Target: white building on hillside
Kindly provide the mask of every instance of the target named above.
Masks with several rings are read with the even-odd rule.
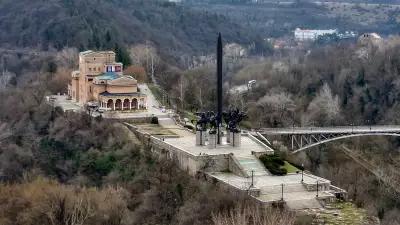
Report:
[[[320,36],[328,34],[336,34],[339,32],[335,29],[321,30],[312,30],[296,28],[294,32],[295,40],[300,41],[313,41],[317,39]]]

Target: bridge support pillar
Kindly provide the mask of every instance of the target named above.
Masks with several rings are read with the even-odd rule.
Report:
[[[300,139],[300,149],[303,145],[303,136],[301,134]]]
[[[294,150],[294,135],[291,135],[291,149]]]

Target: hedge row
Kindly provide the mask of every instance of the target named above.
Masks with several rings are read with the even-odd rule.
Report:
[[[260,160],[269,171],[270,172],[274,175],[282,176],[287,174],[287,172],[286,168],[282,168],[282,165],[283,167],[285,163],[283,159],[278,155],[274,154],[275,155],[264,155],[260,156]]]

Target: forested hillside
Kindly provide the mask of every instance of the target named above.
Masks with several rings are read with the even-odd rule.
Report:
[[[278,57],[247,65],[230,77],[233,84],[242,84],[252,79],[257,79],[258,86],[250,92],[240,96],[233,96],[231,102],[246,109],[253,127],[331,126],[388,125],[399,125],[400,96],[399,89],[400,79],[399,75],[400,67],[400,40],[397,36],[377,44],[368,46],[348,44],[328,46],[314,49],[306,55],[302,52],[284,57]],[[299,164],[305,163],[306,167],[323,177],[331,179],[333,183],[346,189],[349,193],[349,197],[360,206],[365,207],[372,214],[376,215],[382,220],[382,224],[400,224],[399,212],[400,208],[399,193],[391,188],[400,186],[400,176],[397,172],[399,167],[400,151],[399,139],[380,136],[371,136],[337,141],[312,148],[299,154],[288,156]],[[354,160],[355,155],[368,163],[365,170],[364,165]],[[276,145],[283,155],[289,154],[287,148]],[[369,172],[373,171],[382,175],[376,176]],[[290,142],[285,144],[290,147]]]
[[[235,23],[223,16],[211,13],[194,11],[186,7],[163,1],[129,0],[96,0],[92,1],[80,0],[23,0],[19,1],[7,0],[2,0],[0,6],[0,47],[9,48],[18,48],[31,47],[45,49],[52,47],[59,49],[66,47],[76,47],[81,50],[88,49],[114,49],[115,45],[129,45],[148,42],[156,46],[163,55],[172,56],[177,58],[181,55],[203,55],[214,50],[213,44],[217,33],[222,32],[226,41],[241,43],[247,46],[255,42],[258,47],[261,40],[254,31],[242,25]]]
[[[378,4],[381,2],[365,2],[361,3],[354,1],[345,2],[333,1],[324,2],[303,0],[301,1],[284,2],[276,1],[267,1],[257,4],[242,3],[238,5],[238,2],[232,3],[218,1],[219,4],[205,3],[200,4],[196,1],[192,1],[188,4],[193,6],[194,9],[216,13],[227,17],[238,23],[244,24],[257,30],[265,37],[281,37],[286,35],[291,37],[295,28],[312,29],[337,29],[341,32],[348,31],[352,31],[360,33],[367,32],[375,32],[386,35],[393,34],[397,34],[400,26],[398,17],[400,10],[399,5],[395,4]]]
[[[327,16],[344,8],[325,8],[312,4],[297,2],[297,9],[287,5],[277,7],[240,5],[233,7],[217,4],[212,6],[177,4],[155,0],[0,0],[0,70],[0,103],[0,180],[0,224],[15,225],[69,224],[72,219],[88,225],[102,224],[221,225],[232,217],[245,220],[248,225],[257,217],[264,221],[275,218],[270,224],[293,224],[294,215],[286,212],[258,211],[241,196],[232,195],[214,185],[186,175],[172,163],[154,157],[149,148],[141,143],[122,124],[99,118],[92,118],[84,113],[72,114],[50,106],[45,101],[45,95],[65,92],[71,71],[76,69],[78,50],[95,49],[117,50],[118,57],[129,60],[143,70],[143,81],[153,74],[161,88],[159,95],[163,95],[163,104],[171,106],[184,116],[203,110],[215,110],[215,67],[212,59],[189,70],[190,66],[182,66],[182,56],[208,56],[214,53],[217,33],[223,32],[224,43],[235,42],[252,48],[251,57],[233,59],[226,57],[224,63],[225,108],[234,106],[246,111],[248,118],[242,124],[244,128],[376,124],[399,124],[400,96],[400,38],[393,37],[376,45],[363,46],[346,43],[324,46],[312,46],[310,50],[296,49],[277,51],[271,56],[265,54],[267,47],[263,38],[290,34],[294,27],[310,24],[318,28],[339,25],[346,30],[358,25],[355,21],[364,19],[357,14],[365,9],[360,7],[351,8],[350,12],[357,12],[354,18]],[[349,196],[358,205],[366,208],[371,215],[378,216],[384,225],[400,224],[400,196],[343,153],[341,145],[324,145],[291,158],[282,143],[274,143],[277,153],[315,173],[332,180],[335,184],[349,191]],[[376,138],[360,138],[353,142],[340,142],[379,166],[380,172],[398,171],[400,158],[398,139]],[[398,8],[390,8],[384,12],[391,16],[370,25],[361,25],[360,31],[379,29],[396,33]],[[231,87],[247,84],[249,80],[256,80],[256,85],[249,91],[239,94],[229,91]],[[393,185],[400,185],[398,173],[393,173]],[[244,206],[234,207],[238,201],[246,202]],[[377,11],[368,11],[369,15]]]

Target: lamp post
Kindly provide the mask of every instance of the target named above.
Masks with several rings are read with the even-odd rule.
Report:
[[[251,188],[254,187],[254,170],[252,170],[251,173]]]
[[[304,181],[303,177],[304,179],[304,166],[303,162],[301,166],[302,166],[301,170],[302,168],[302,177],[301,181],[303,184]]]
[[[281,187],[281,199],[283,202],[283,193],[284,189],[283,191],[284,187],[284,185],[282,182]]]
[[[317,192],[316,196],[318,199],[319,191],[319,182],[318,178],[316,182],[317,186]]]
[[[369,130],[371,130],[371,125],[370,120],[367,120],[367,125],[369,126]]]
[[[295,122],[295,118],[294,111],[292,111],[292,116],[293,128],[293,132],[294,134]]]

